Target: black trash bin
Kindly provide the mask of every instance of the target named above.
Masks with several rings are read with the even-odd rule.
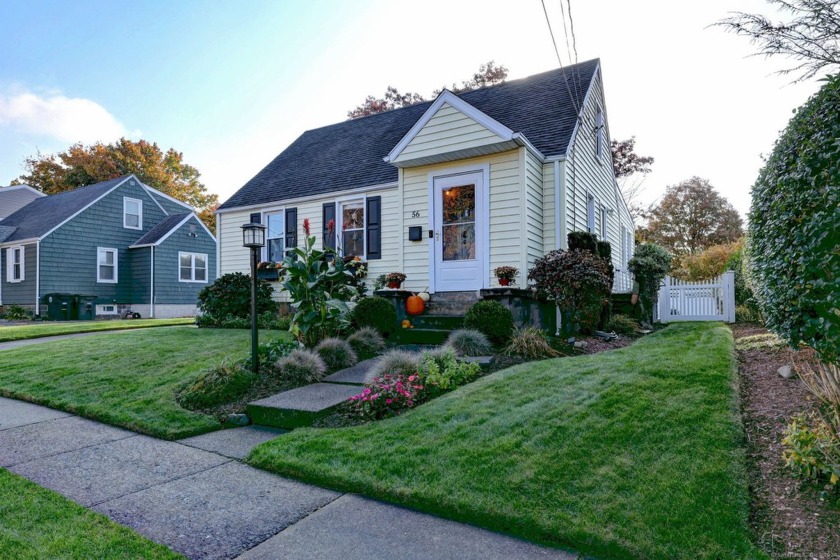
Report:
[[[74,296],[70,294],[56,293],[52,293],[44,296],[48,307],[48,317],[50,320],[63,321],[74,319]]]
[[[78,319],[83,321],[94,320],[96,316],[96,309],[95,304],[96,296],[84,295],[77,295],[77,309]]]

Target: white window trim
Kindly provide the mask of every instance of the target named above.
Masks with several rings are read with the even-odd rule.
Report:
[[[606,241],[608,240],[608,225],[607,221],[609,212],[606,206],[602,205],[600,208],[600,217],[601,219],[599,235],[600,233],[601,240]]]
[[[282,237],[284,244],[284,256],[287,249],[285,245],[285,232],[286,220],[285,211],[286,211],[285,207],[276,207],[262,211],[261,214],[261,224],[266,226],[265,246],[261,249],[261,261],[269,261],[268,254],[269,256],[268,217],[271,215],[279,214],[283,216],[283,233]]]
[[[103,305],[96,305],[96,315],[118,315],[118,310],[116,304],[105,304]],[[112,308],[109,310],[105,309],[107,308]]]
[[[123,197],[123,226],[125,229],[142,230],[143,228],[143,201],[139,199],[128,197]],[[126,219],[128,215],[127,210],[127,206],[129,202],[137,203],[139,211],[138,221],[139,227],[136,227],[127,225]]]
[[[354,255],[366,260],[368,244],[367,235],[367,194],[360,196],[351,196],[339,198],[335,200],[336,208],[336,249],[341,249],[343,258],[343,243],[342,236],[344,231],[343,226],[343,218],[342,205],[350,203],[354,203],[361,202],[363,211],[363,220],[362,231],[364,255]]]
[[[115,248],[97,247],[96,267],[97,283],[103,283],[114,284],[118,283],[118,250]],[[114,279],[103,279],[100,275],[100,255],[105,252],[113,252],[114,256]]]
[[[7,283],[19,283],[25,280],[25,245],[18,245],[16,246],[11,246],[6,249],[7,279]],[[13,255],[16,250],[20,250],[20,278],[14,278],[13,272],[14,268]]]
[[[177,263],[178,267],[177,272],[179,282],[184,283],[192,283],[207,284],[209,277],[209,261],[208,254],[201,253],[187,252],[178,252],[178,259]],[[191,260],[191,280],[185,280],[181,278],[181,258],[184,256],[189,256]],[[202,256],[205,260],[205,280],[195,280],[195,274],[196,269],[195,262],[195,256]]]
[[[588,192],[587,197],[586,212],[586,216],[587,232],[594,234],[596,233],[595,214],[595,208],[596,204],[594,195]]]

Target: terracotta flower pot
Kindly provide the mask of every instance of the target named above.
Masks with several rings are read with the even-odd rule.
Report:
[[[401,284],[401,282],[393,281],[389,281],[388,283],[388,287],[392,289],[396,289],[400,288]]]
[[[509,286],[511,281],[510,279],[506,278],[499,278],[498,281],[501,286]]]

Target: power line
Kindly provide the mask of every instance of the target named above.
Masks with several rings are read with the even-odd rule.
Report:
[[[569,42],[569,33],[566,20],[565,9],[563,2],[563,0],[560,0],[561,15],[563,23],[563,27],[567,53],[571,65],[572,57],[571,50]]]
[[[575,63],[578,64],[578,54],[576,46],[576,37],[574,27],[574,23],[571,9],[570,0],[567,0],[568,12],[569,16],[570,28],[572,39],[572,43],[575,56]],[[562,0],[561,1],[562,6]]]
[[[555,39],[550,21],[545,4],[545,0],[541,0],[541,2],[545,17],[548,27],[553,45],[556,56],[559,64],[562,70],[563,65]]]

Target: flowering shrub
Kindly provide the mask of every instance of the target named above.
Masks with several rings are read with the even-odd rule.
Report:
[[[367,384],[363,391],[349,399],[351,413],[368,420],[375,420],[397,415],[425,400],[426,396],[424,392],[425,387],[419,375],[415,373],[408,375],[403,374],[395,375],[385,374],[384,376],[375,378],[371,383]]]

